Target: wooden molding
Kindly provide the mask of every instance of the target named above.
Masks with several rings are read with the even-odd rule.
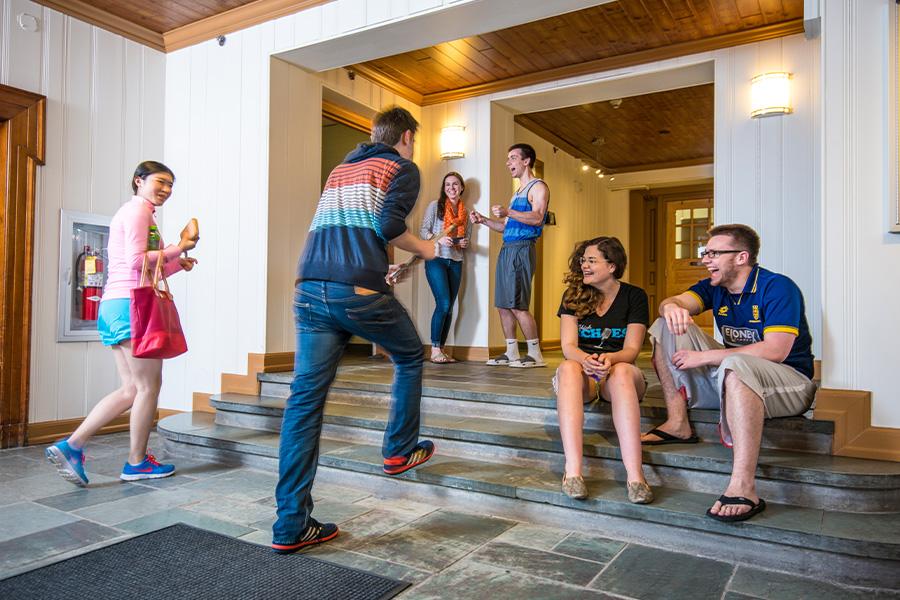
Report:
[[[361,132],[370,135],[372,128],[372,120],[362,116],[332,102],[322,99],[322,108],[323,116],[337,122]]]
[[[422,106],[444,103],[536,84],[674,58],[803,33],[803,19],[796,19],[749,30],[736,32],[629,53],[541,71],[447,91],[423,95],[413,91],[381,73],[360,65],[350,67],[364,77],[401,96]]]
[[[616,168],[604,169],[607,174],[612,175],[623,173],[655,170],[712,164],[714,163],[714,156],[703,157],[681,160],[620,167]]]
[[[833,455],[900,462],[900,429],[876,427],[871,426],[871,392],[822,388],[817,391],[814,417],[817,419],[834,421]]]
[[[380,72],[363,64],[357,64],[346,68],[353,71],[374,83],[420,106],[424,106],[426,97],[419,93]],[[444,101],[442,100],[432,102],[428,104],[436,104]],[[479,93],[471,95],[481,95]]]
[[[195,412],[214,413],[215,409],[211,406],[210,401],[212,394],[201,392],[194,392],[192,395],[192,411]]]
[[[256,0],[256,1],[181,27],[166,32],[162,35],[166,52],[177,50],[226,34],[240,30],[326,3],[331,0]]]
[[[222,393],[235,393],[253,395],[258,394],[260,387],[257,378],[257,374],[263,372],[275,372],[293,370],[294,352],[278,352],[274,353],[248,353],[247,368],[247,373],[243,375],[222,373],[220,386]]]
[[[80,0],[35,0],[37,3],[124,37],[162,52],[166,51],[163,34],[138,25]]]
[[[27,426],[27,445],[36,445],[53,442],[71,435],[83,421],[83,417],[79,418],[32,423]],[[127,413],[116,418],[100,430],[97,435],[119,432],[129,430],[130,415]],[[159,409],[154,420],[154,426],[162,418],[183,412],[169,409]]]
[[[29,407],[33,264],[37,167],[45,161],[45,131],[46,97],[0,84],[0,271],[3,275],[0,279],[0,448],[21,446],[26,442]]]

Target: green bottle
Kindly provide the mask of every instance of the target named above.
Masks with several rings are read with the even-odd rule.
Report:
[[[159,233],[157,225],[151,225],[149,228],[148,239],[148,243],[147,250],[159,250],[160,248],[161,237]]]

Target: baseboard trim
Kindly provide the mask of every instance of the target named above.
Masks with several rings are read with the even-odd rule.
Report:
[[[833,421],[835,427],[832,450],[832,455],[900,462],[900,429],[871,426],[871,393],[866,391],[820,388],[816,396],[816,407],[813,414],[816,419]]]
[[[223,393],[235,393],[253,395],[258,394],[260,386],[256,376],[260,373],[285,371],[293,369],[294,352],[275,352],[271,353],[248,353],[246,374],[240,374],[222,373],[220,381],[220,388]]]
[[[26,445],[38,445],[53,442],[71,435],[83,421],[85,417],[32,423],[27,424]],[[129,430],[129,420],[131,416],[127,413],[116,418],[100,430],[96,435],[101,435]],[[162,418],[182,412],[177,410],[167,409],[158,409],[157,414],[154,420],[154,426]]]

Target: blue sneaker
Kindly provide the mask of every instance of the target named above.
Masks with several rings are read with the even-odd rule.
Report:
[[[138,465],[132,465],[126,461],[120,479],[126,481],[131,481],[162,478],[173,475],[175,471],[175,466],[170,464],[160,464],[152,454],[147,454],[142,462]]]
[[[57,468],[59,474],[66,480],[78,486],[85,487],[88,483],[88,479],[84,470],[84,455],[81,450],[77,450],[68,445],[67,440],[64,440],[50,446],[45,450],[45,454],[49,462]]]

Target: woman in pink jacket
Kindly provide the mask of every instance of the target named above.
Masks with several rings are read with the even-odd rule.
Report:
[[[122,386],[101,399],[70,437],[47,448],[46,456],[56,467],[63,478],[82,487],[89,482],[84,470],[83,449],[92,436],[115,418],[130,408],[130,453],[120,478],[127,481],[167,477],[175,472],[174,466],[160,463],[147,452],[148,439],[156,413],[161,381],[162,359],[134,358],[131,352],[130,307],[130,291],[138,285],[146,256],[151,274],[162,251],[166,276],[181,270],[190,271],[196,263],[196,259],[181,257],[182,252],[195,248],[198,237],[195,226],[188,225],[179,243],[163,247],[157,237],[149,235],[151,226],[156,227],[155,212],[170,196],[175,177],[171,170],[160,162],[144,161],[137,166],[132,181],[134,196],[118,210],[111,222],[108,247],[108,277],[99,309],[98,326],[101,342],[112,349]]]

